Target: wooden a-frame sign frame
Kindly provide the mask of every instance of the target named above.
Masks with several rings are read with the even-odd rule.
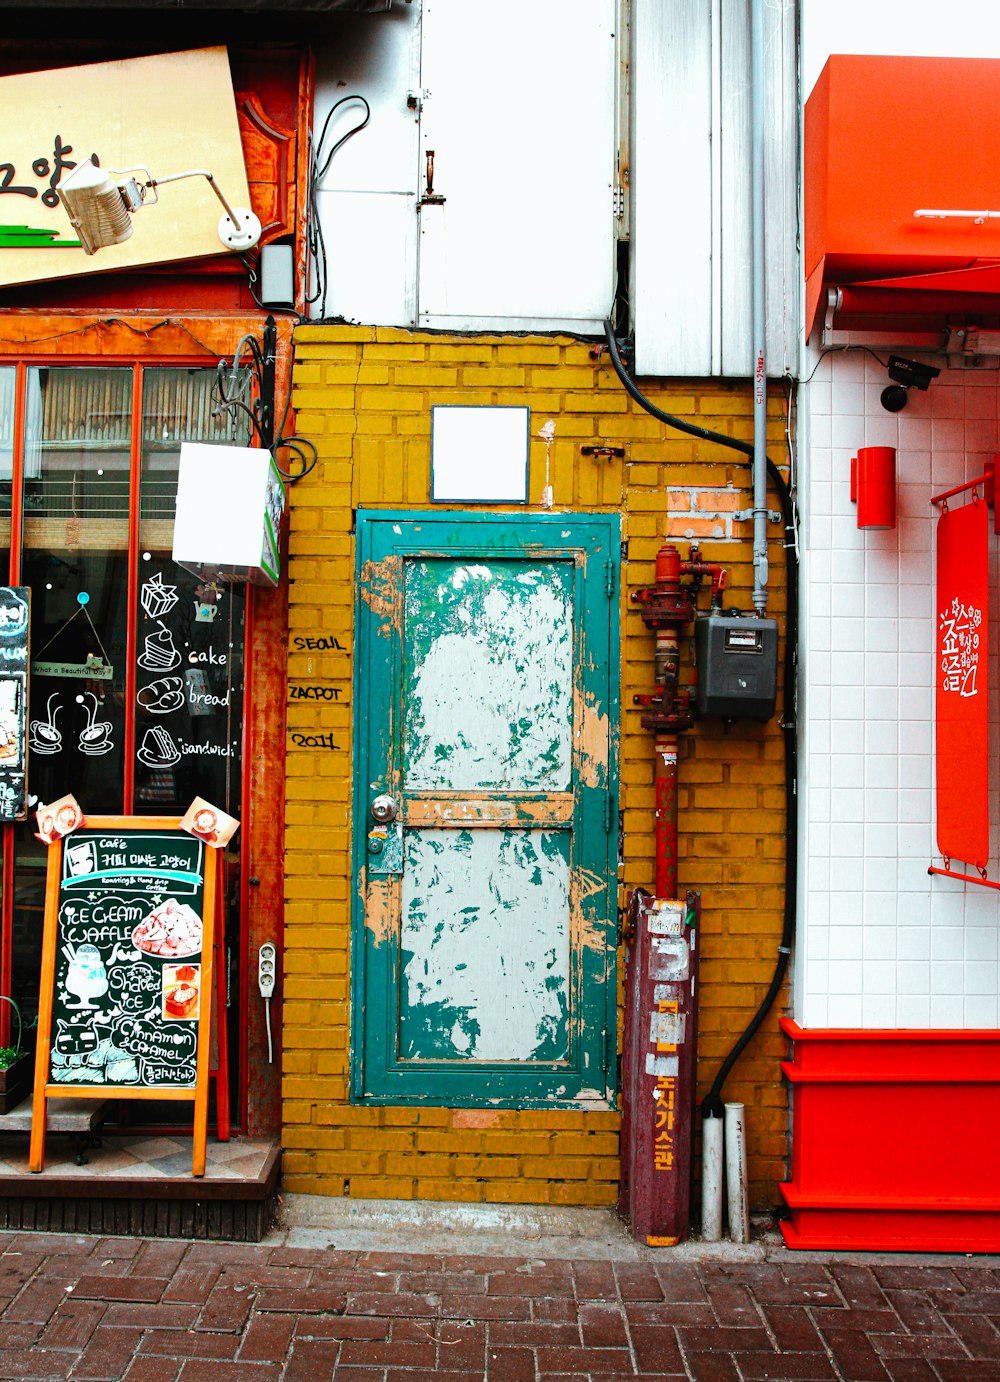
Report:
[[[182,1088],[56,1083],[50,1081],[50,1067],[58,926],[64,845],[73,841],[73,834],[48,845],[40,994],[29,1164],[32,1173],[44,1170],[47,1099],[53,1097],[106,1098],[194,1101],[192,1176],[201,1177],[205,1174],[210,1070],[212,996],[214,980],[214,923],[216,912],[217,849],[204,847],[201,972],[195,1088]],[[81,829],[116,833],[166,831],[180,832],[181,817],[125,816],[86,816]]]

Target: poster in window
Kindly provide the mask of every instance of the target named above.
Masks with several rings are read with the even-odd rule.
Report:
[[[30,592],[27,587],[0,587],[0,821],[24,820],[27,813],[26,790],[27,722]]]

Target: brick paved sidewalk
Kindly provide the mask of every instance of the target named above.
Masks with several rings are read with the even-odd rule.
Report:
[[[418,1382],[424,1377],[520,1382],[549,1377],[569,1382],[616,1377],[677,1377],[719,1382],[735,1379],[844,1379],[848,1382],[982,1382],[1000,1378],[1000,1259],[906,1259],[904,1264],[826,1262],[778,1252],[769,1261],[696,1261],[616,1262],[400,1255],[279,1246],[214,1244],[24,1233],[0,1235],[0,1378],[152,1382]]]

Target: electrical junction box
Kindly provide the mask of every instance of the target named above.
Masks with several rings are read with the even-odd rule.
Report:
[[[697,716],[717,716],[727,720],[750,719],[766,722],[775,712],[777,685],[778,629],[777,621],[734,610],[725,613],[715,612],[698,620],[695,629],[697,672],[694,711]]]
[[[223,580],[276,587],[280,574],[280,526],[286,503],[285,485],[270,452],[265,449],[187,442],[181,444],[172,559],[204,581]]]

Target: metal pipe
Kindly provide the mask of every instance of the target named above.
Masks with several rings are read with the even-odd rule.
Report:
[[[752,230],[752,333],[754,353],[753,462],[753,504],[754,526],[753,552],[754,574],[753,605],[759,616],[763,616],[767,608],[768,592],[766,409],[767,396],[765,339],[766,324],[764,138],[764,0],[751,0],[751,208]]]
[[[927,874],[936,874],[1000,891],[1000,882],[990,880],[983,876],[956,872],[948,868],[943,868],[935,866],[928,866]]]
[[[155,189],[159,186],[193,177],[203,177],[207,179],[212,189],[224,208],[230,220],[234,226],[238,226],[237,216],[222,192],[211,171],[203,169],[195,169],[159,178],[151,178],[146,185]]]
[[[720,1241],[722,1236],[724,1119],[720,1117],[706,1117],[702,1124],[702,1238],[710,1243]]]
[[[995,480],[994,470],[989,470],[971,480],[967,481],[944,492],[932,496],[929,502],[933,505],[938,505],[955,496]]]
[[[943,349],[943,320],[946,313],[951,320],[969,314],[996,318],[997,300],[995,294],[983,292],[920,288],[878,288],[859,285],[845,285],[837,289],[838,299],[834,306],[835,327],[841,327],[844,318],[868,319],[867,329],[872,329],[870,317],[923,318],[938,323],[935,350]]]
[[[636,696],[636,702],[650,708],[640,723],[655,732],[655,894],[660,899],[676,897],[678,882],[678,734],[692,724],[687,693],[679,690],[680,653],[678,632],[691,621],[694,612],[690,602],[688,589],[681,586],[681,575],[685,568],[677,548],[665,543],[657,552],[654,587],[633,592],[632,600],[641,605],[644,622],[655,632],[654,671],[656,690],[652,695]]]
[[[729,1237],[735,1243],[745,1243],[749,1241],[749,1210],[745,1113],[744,1104],[735,1102],[725,1104],[724,1124],[726,1179],[728,1211]]]
[[[656,738],[655,788],[656,806],[655,829],[655,893],[658,898],[673,898],[677,897],[678,877],[678,739],[676,734],[665,734]]]

